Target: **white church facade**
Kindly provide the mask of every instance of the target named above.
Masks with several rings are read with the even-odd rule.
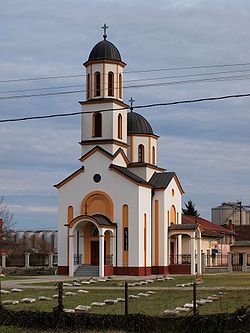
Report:
[[[58,189],[59,199],[58,253],[58,274],[93,276],[118,275],[137,275],[166,274],[171,271],[171,265],[174,257],[181,258],[182,252],[182,234],[188,235],[190,239],[191,264],[189,273],[201,272],[201,231],[197,225],[182,225],[181,213],[183,189],[175,173],[167,171],[157,165],[158,157],[158,137],[147,120],[141,115],[133,111],[133,104],[129,107],[123,100],[123,72],[125,65],[117,48],[108,40],[105,31],[103,40],[95,45],[84,65],[86,69],[86,100],[80,102],[82,109],[82,123],[80,168],[54,186]]]

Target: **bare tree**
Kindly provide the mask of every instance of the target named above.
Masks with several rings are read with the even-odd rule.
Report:
[[[12,232],[15,226],[16,222],[13,215],[8,208],[7,204],[5,203],[4,196],[1,196],[0,199],[0,219],[2,219],[1,236],[0,234],[2,246],[12,240]]]

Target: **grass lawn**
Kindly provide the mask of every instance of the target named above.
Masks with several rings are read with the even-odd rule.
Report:
[[[217,274],[207,274],[203,276],[204,282],[202,286],[205,287],[250,287],[250,273],[234,272],[235,273]],[[158,281],[155,280],[154,282],[144,286],[140,286],[143,288],[160,287],[174,287],[178,284],[192,282],[196,279],[192,276],[174,276],[174,280]],[[113,279],[104,282],[100,282],[88,284],[83,284],[82,287],[84,288],[107,287],[120,287],[124,286],[124,281]],[[28,285],[50,286],[54,286],[59,282],[33,282]],[[72,283],[74,282],[73,278],[72,280],[63,281],[63,282]],[[129,282],[135,282],[137,281],[131,280],[126,281]]]
[[[129,313],[139,313],[149,315],[162,316],[166,309],[174,309],[178,306],[182,306],[186,303],[191,303],[193,298],[192,290],[178,290],[165,289],[159,290],[147,297],[143,296],[137,299],[129,299]],[[201,314],[211,313],[232,312],[243,306],[250,305],[250,290],[227,290],[224,295],[220,297],[219,301],[215,301],[211,303],[207,303],[198,308]],[[74,296],[65,296],[63,300],[64,306],[66,308],[74,309],[79,304],[90,306],[92,302],[102,302],[107,299],[115,299],[119,297],[124,297],[124,291],[120,289],[97,289],[91,288],[87,294],[78,293]],[[25,297],[32,297],[37,298],[40,296],[52,297],[56,292],[54,288],[46,289],[40,289],[25,289],[20,293],[11,293],[6,295],[2,295],[2,300],[20,300]],[[39,301],[29,304],[20,303],[15,305],[6,305],[7,308],[15,310],[32,310],[51,311],[57,304],[57,299],[53,299],[49,301]],[[115,304],[100,306],[92,306],[90,313],[115,314],[124,314],[124,302],[119,302]],[[197,299],[203,298],[216,294],[216,290],[202,290],[197,287]],[[131,288],[129,294],[137,295],[141,292],[145,293],[149,288],[140,290]],[[68,289],[65,291],[77,291],[77,289]]]

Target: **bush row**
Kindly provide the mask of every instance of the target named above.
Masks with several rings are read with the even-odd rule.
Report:
[[[250,312],[246,309],[241,309],[232,314],[223,314],[202,316],[198,316],[171,318],[163,318],[140,315],[131,315],[127,316],[121,315],[78,314],[71,314],[60,311],[46,312],[20,311],[14,311],[4,308],[0,308],[0,325],[11,325],[25,328],[48,329],[69,329],[73,330],[77,329],[86,330],[123,330],[131,332],[178,332],[182,333],[191,332],[195,332],[199,333],[206,332],[250,332]]]

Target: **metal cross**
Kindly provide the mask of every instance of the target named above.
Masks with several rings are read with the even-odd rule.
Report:
[[[102,28],[104,31],[104,35],[103,36],[105,40],[107,37],[107,29],[108,27],[105,22],[104,25]]]
[[[131,97],[129,101],[130,103],[130,111],[134,110],[133,109],[133,102],[135,102],[135,100]]]

